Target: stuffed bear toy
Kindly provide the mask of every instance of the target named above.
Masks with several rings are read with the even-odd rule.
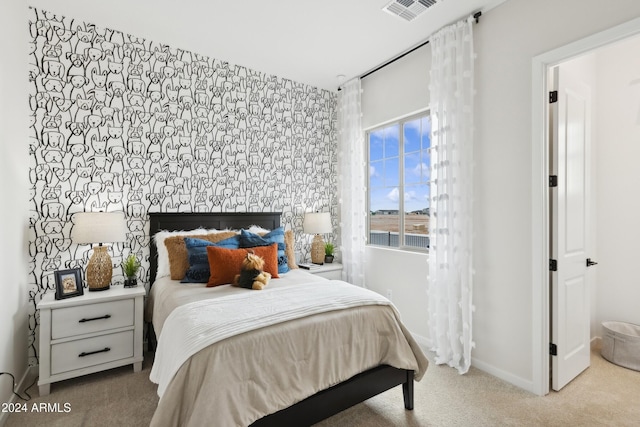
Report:
[[[262,290],[268,283],[271,277],[271,274],[263,271],[264,265],[264,260],[259,256],[252,253],[248,253],[242,263],[241,272],[235,276],[233,283],[234,286],[257,290]]]

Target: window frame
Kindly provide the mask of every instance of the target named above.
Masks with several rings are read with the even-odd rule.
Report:
[[[404,169],[405,171],[404,129],[404,125],[409,122],[426,117],[431,118],[430,109],[419,110],[419,111],[372,126],[364,130],[365,137],[366,161],[366,183],[367,225],[366,229],[367,235],[367,241],[366,246],[396,250],[429,254],[430,244],[425,248],[405,245],[405,218],[406,213],[404,208],[405,180]],[[398,146],[400,162],[398,167],[399,179],[398,189],[400,190],[399,205],[399,233],[398,238],[399,242],[398,246],[392,246],[373,244],[370,242],[371,228],[371,203],[370,172],[371,161],[370,138],[371,133],[394,125],[399,125]],[[430,137],[429,152],[431,149],[431,139]],[[431,168],[430,162],[428,167]],[[428,184],[430,187],[430,180]]]

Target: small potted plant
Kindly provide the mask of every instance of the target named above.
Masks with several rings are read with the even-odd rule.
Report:
[[[124,282],[124,287],[133,287],[137,286],[137,274],[139,269],[141,265],[138,259],[134,254],[130,254],[122,263],[122,268],[126,278]]]
[[[332,263],[334,258],[334,250],[335,248],[333,243],[327,242],[325,245],[325,255],[324,262],[327,263]]]

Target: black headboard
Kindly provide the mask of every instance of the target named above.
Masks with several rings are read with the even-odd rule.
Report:
[[[280,227],[280,221],[281,213],[277,212],[266,212],[264,213],[149,213],[150,229],[150,268],[149,273],[150,285],[154,283],[157,270],[157,252],[153,237],[157,232],[165,230],[172,231],[191,230],[199,228],[216,229],[237,229],[248,228],[253,225],[259,226],[271,230]]]

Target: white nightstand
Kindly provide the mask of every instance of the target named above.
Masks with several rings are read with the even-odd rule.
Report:
[[[129,289],[119,286],[104,291],[94,292],[85,291],[84,295],[55,301],[53,292],[45,294],[37,307],[40,311],[40,319],[39,392],[41,396],[49,395],[51,383],[133,363],[134,372],[138,372],[142,369],[143,353],[143,310],[145,291],[144,285]]]
[[[340,280],[342,277],[342,264],[333,262],[335,263],[326,263],[322,265],[316,265],[312,268],[308,270],[310,273],[329,279],[336,280]]]

